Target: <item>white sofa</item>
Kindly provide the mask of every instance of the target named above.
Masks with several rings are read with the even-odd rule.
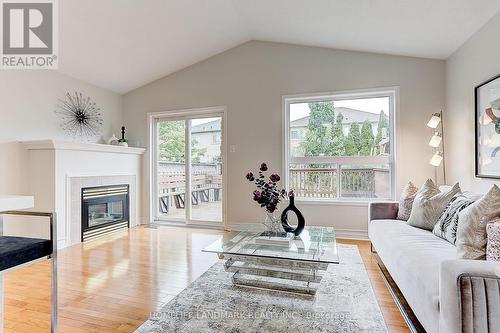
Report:
[[[374,202],[369,205],[369,237],[375,250],[422,326],[429,333],[437,333],[500,332],[500,263],[493,262],[456,259],[456,246],[436,236],[432,232],[407,225],[404,221],[397,220],[398,202]]]

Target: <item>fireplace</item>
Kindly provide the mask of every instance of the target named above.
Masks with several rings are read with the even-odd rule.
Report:
[[[82,188],[81,193],[82,201],[82,225],[81,242],[111,233],[121,230],[129,228],[129,184],[116,185]]]

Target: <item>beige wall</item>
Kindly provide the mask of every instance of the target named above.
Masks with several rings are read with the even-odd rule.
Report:
[[[485,192],[494,183],[500,184],[498,181],[483,179],[475,177],[474,162],[475,151],[474,144],[474,87],[492,77],[500,74],[500,46],[498,42],[500,29],[500,13],[495,16],[479,31],[474,35],[446,61],[446,109],[444,113],[445,138],[447,150],[445,154],[447,175],[447,183],[459,181],[463,189]]]
[[[28,163],[28,152],[17,142],[27,140],[48,139],[73,140],[60,130],[58,118],[54,113],[58,98],[63,98],[66,92],[81,92],[93,99],[101,109],[104,116],[103,137],[107,139],[114,131],[118,136],[122,120],[122,96],[50,70],[1,70],[0,75],[0,194],[29,194],[26,178]],[[90,140],[95,142],[101,139],[97,137]]]
[[[227,141],[237,149],[234,153],[228,152],[227,166],[228,180],[228,223],[233,224],[258,221],[262,214],[249,198],[252,188],[243,175],[250,169],[254,169],[262,161],[270,162],[272,170],[281,171],[282,155],[282,114],[281,95],[290,94],[347,90],[377,87],[400,86],[400,108],[397,115],[398,158],[397,175],[397,191],[410,179],[420,183],[433,175],[433,169],[428,163],[432,153],[427,145],[429,132],[425,125],[430,114],[444,108],[444,90],[445,68],[444,61],[343,51],[320,48],[254,41],[242,45],[168,76],[129,93],[124,96],[124,120],[130,131],[130,140],[145,146],[147,141],[147,112],[222,105],[227,106]],[[308,223],[334,225],[340,230],[366,233],[366,205],[323,205],[303,207]],[[144,200],[142,204],[147,205],[148,200]]]

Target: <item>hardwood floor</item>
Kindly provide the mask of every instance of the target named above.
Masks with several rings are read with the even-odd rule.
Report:
[[[222,235],[229,236],[221,231],[201,229],[166,227],[152,228],[138,227],[122,233],[67,248],[59,252],[59,331],[72,333],[85,332],[132,332],[149,317],[150,312],[158,310],[217,261],[216,255],[201,252],[201,250]],[[50,268],[49,261],[45,261],[5,274],[5,296],[4,332],[48,332],[50,324]],[[369,243],[365,241],[339,240],[340,243],[357,245],[361,254],[386,323],[390,332],[409,332],[404,320],[384,283],[375,261],[371,256]]]

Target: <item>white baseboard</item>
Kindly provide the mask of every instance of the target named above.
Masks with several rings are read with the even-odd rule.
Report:
[[[336,238],[344,239],[365,240],[369,240],[368,236],[368,232],[365,230],[345,229],[335,229],[335,232]]]
[[[247,223],[233,223],[225,227],[221,225],[187,225],[180,223],[176,223],[164,221],[155,221],[150,224],[181,227],[199,228],[216,229],[220,230],[222,229],[228,231],[239,231]],[[335,234],[337,238],[342,239],[365,240],[369,240],[367,230],[349,229],[341,229],[335,228]],[[149,224],[147,219],[142,220],[140,224]]]
[[[204,223],[196,224],[187,224],[180,222],[164,221],[160,220],[156,220],[153,222],[148,224],[159,226],[169,226],[185,228],[190,228],[207,229],[222,230],[226,230],[222,224],[202,224]]]
[[[57,249],[62,249],[66,247],[67,247],[66,239],[59,239],[57,242]]]

